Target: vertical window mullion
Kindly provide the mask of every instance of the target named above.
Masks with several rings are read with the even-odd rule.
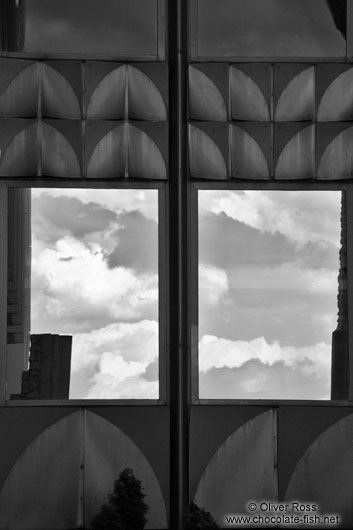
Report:
[[[187,199],[188,195],[187,168],[186,79],[187,57],[187,0],[177,0],[169,3],[168,24],[169,50],[169,91],[170,113],[169,145],[170,155],[169,196],[169,290],[170,324],[169,328],[170,346],[169,394],[170,414],[170,526],[172,530],[183,530],[188,500],[188,401],[189,379],[188,317],[187,313],[188,305],[188,260],[187,249],[188,235],[187,231],[188,223]]]

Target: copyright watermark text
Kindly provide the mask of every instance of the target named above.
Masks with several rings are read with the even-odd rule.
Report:
[[[279,503],[271,501],[254,501],[252,500],[247,503],[246,508],[247,513],[239,514],[230,514],[225,516],[224,521],[228,527],[244,526],[261,527],[273,527],[298,526],[302,527],[317,526],[322,528],[340,525],[340,518],[338,514],[324,514],[320,513],[319,505],[312,503],[293,501],[283,503]]]

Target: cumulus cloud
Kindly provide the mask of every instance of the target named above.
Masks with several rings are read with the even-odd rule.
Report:
[[[108,325],[103,328],[85,333],[77,333],[73,339],[72,366],[72,375],[70,393],[70,397],[99,399],[128,398],[143,398],[158,399],[158,370],[147,379],[146,372],[158,359],[158,325],[156,321],[143,320],[135,323],[117,323]]]
[[[37,189],[32,192],[32,224],[31,333],[53,333],[73,335],[72,365],[70,387],[70,398],[118,399],[129,398],[158,398],[158,220],[157,190],[76,190]]]
[[[226,293],[229,288],[228,276],[225,270],[216,267],[206,266],[200,263],[199,270],[200,302],[202,306],[203,300],[213,305],[215,305],[220,302],[221,297]]]
[[[141,271],[151,270],[157,273],[158,259],[158,226],[156,222],[143,216],[140,211],[133,211],[121,213],[118,217],[120,226],[113,236],[115,236],[117,242],[112,252],[107,255],[107,263],[110,268],[121,266],[126,266]]]
[[[290,346],[282,346],[277,340],[269,344],[263,337],[259,337],[250,341],[232,341],[214,336],[204,335],[200,342],[200,370],[205,372],[213,367],[218,368],[226,366],[232,368],[239,367],[247,361],[254,359],[258,359],[262,362],[271,365],[278,361],[282,361],[289,366],[294,366],[301,362],[308,362],[313,366],[316,373],[327,374],[331,361],[330,352],[331,345],[323,342],[314,345],[297,348]],[[308,373],[313,373],[313,369],[307,366]]]
[[[279,231],[271,231],[263,227],[257,228],[233,218],[222,212],[217,214],[204,211],[199,220],[199,255],[201,262],[212,264],[224,268],[231,266],[276,266],[287,263],[297,263],[299,267],[320,268],[324,262],[326,268],[338,268],[338,247],[330,242],[323,240],[308,241],[304,244],[300,244]]]
[[[277,340],[281,343],[300,347],[322,341],[327,342],[331,341],[331,335],[337,325],[337,310],[336,293],[331,294],[323,292],[314,293],[304,290],[290,291],[278,289],[241,289],[231,290],[222,297],[216,308],[204,298],[200,299],[199,312],[199,321],[200,336],[207,334],[215,335],[233,340],[238,339],[247,341],[263,335],[266,340],[272,342]]]
[[[142,377],[148,381],[154,381],[158,380],[159,368],[159,359],[157,358],[151,363],[147,366],[143,374],[142,373]]]
[[[214,336],[206,335],[201,338],[199,348],[200,398],[237,398],[316,399],[329,399],[330,370],[331,366],[331,345],[323,342],[299,348],[291,346],[284,346],[277,342],[268,343],[262,336],[250,341],[232,341]]]
[[[295,264],[285,264],[277,266],[270,267],[258,267],[255,265],[251,267],[239,267],[237,268],[232,266],[228,274],[230,286],[234,288],[250,289],[291,290],[303,290],[317,292],[333,292],[336,296],[338,287],[337,274],[337,270],[329,270],[325,268],[319,269],[313,269],[301,268]]]
[[[199,242],[199,324],[200,336],[207,334],[234,340],[251,340],[262,335],[268,341],[278,341],[298,347],[330,340],[331,334],[336,327],[339,257],[340,193],[319,193],[300,192],[228,191],[200,191]],[[215,279],[204,271],[217,271]],[[326,233],[321,224],[332,227]]]
[[[98,247],[89,250],[81,241],[67,236],[57,242],[54,248],[44,249],[32,262],[32,326],[36,332],[60,332],[57,326],[62,326],[61,332],[83,331],[102,324],[102,318],[106,322],[121,320],[138,320],[149,315],[156,315],[158,304],[158,274],[143,274],[136,276],[130,268],[122,267],[108,268],[102,250]],[[43,329],[45,322],[56,329]]]
[[[302,371],[300,366],[293,367],[287,366],[281,361],[277,362],[271,366],[258,360],[252,360],[237,368],[218,368],[200,374],[199,386],[200,392],[200,399],[291,399],[296,400],[300,399],[325,400],[330,399],[330,379],[316,374],[309,374]]]
[[[74,238],[82,239],[85,235],[104,230],[107,230],[111,223],[117,220],[117,214],[111,210],[95,202],[84,203],[76,197],[59,196],[55,197],[43,191],[38,197],[32,197],[32,230],[36,233],[37,237],[44,240],[47,244],[55,242],[63,235],[70,233]]]
[[[131,209],[140,211],[146,218],[158,221],[158,190],[128,189],[116,189],[112,190],[102,189],[92,189],[88,188],[82,189],[66,188],[48,188],[44,189],[40,188],[36,189],[32,188],[32,198],[38,198],[44,193],[53,197],[62,197],[79,199],[83,204],[96,203],[102,207],[118,214],[122,212],[130,211]]]
[[[216,214],[224,212],[227,216],[260,230],[274,233],[278,232],[302,246],[309,242],[316,241],[326,242],[338,247],[340,236],[340,210],[341,192],[333,191],[264,191],[251,190],[241,191],[218,190],[208,191],[201,190],[199,194],[200,213],[209,212]]]
[[[104,373],[101,372],[94,375],[94,383],[87,396],[88,399],[153,399],[155,400],[159,398],[159,392],[158,381],[148,381],[142,377],[140,372],[136,375],[124,378],[123,380],[119,380],[111,371]]]

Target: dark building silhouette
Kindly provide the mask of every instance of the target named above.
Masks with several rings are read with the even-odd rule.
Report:
[[[31,341],[29,363],[29,370],[22,372],[21,394],[12,395],[12,399],[69,399],[71,355],[72,337],[47,334],[35,335],[31,334]]]

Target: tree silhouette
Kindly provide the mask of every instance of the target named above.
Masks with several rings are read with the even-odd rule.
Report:
[[[91,530],[144,530],[147,521],[146,516],[149,507],[144,502],[145,495],[142,491],[141,485],[141,481],[137,479],[131,469],[127,468],[120,473],[119,477],[114,483],[114,492],[108,495],[108,504],[103,505],[100,512],[95,516],[91,522]]]
[[[189,505],[186,520],[186,525],[185,530],[214,530],[219,528],[216,522],[210,513],[199,507],[192,501]]]

